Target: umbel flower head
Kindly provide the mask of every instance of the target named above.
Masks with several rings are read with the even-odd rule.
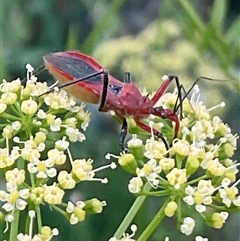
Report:
[[[161,122],[164,124],[161,128],[162,133],[167,137],[170,143],[170,147],[168,150],[160,138],[158,141],[153,135],[144,143],[134,135],[132,139],[128,142],[128,146],[130,153],[123,153],[119,158],[119,164],[127,171],[135,175],[130,179],[128,187],[129,191],[138,196],[157,196],[166,197],[165,205],[163,205],[162,215],[169,217],[176,215],[182,233],[189,235],[193,232],[195,224],[194,216],[189,217],[177,210],[183,210],[183,207],[188,207],[201,214],[201,216],[205,221],[205,223],[215,228],[221,228],[225,222],[230,212],[234,212],[240,211],[240,195],[237,186],[240,182],[237,177],[239,163],[232,159],[237,146],[237,142],[238,136],[231,133],[230,127],[226,124],[217,116],[211,116],[211,111],[215,108],[220,107],[224,107],[224,103],[209,109],[199,99],[199,91],[198,86],[194,86],[192,95],[189,99],[185,99],[182,104],[182,114],[183,118],[180,121],[180,130],[177,138],[173,140],[168,136],[172,136],[173,128],[169,122],[159,119],[151,120],[149,124],[151,128],[156,128],[155,122]],[[166,108],[173,108],[178,97],[178,90],[173,93],[165,93],[157,104]]]
[[[85,131],[90,120],[90,114],[83,109],[83,105],[76,105],[76,102],[63,90],[57,91],[44,95],[49,89],[46,83],[37,82],[37,78],[31,73],[32,67],[28,65],[28,76],[25,87],[24,87],[19,79],[9,82],[4,81],[0,86],[0,112],[1,118],[0,133],[0,167],[5,176],[6,187],[0,190],[0,200],[5,217],[6,223],[5,231],[9,230],[9,224],[14,226],[14,222],[18,222],[18,212],[30,208],[37,211],[38,220],[41,220],[41,205],[48,205],[53,209],[58,211],[73,224],[84,221],[86,215],[101,213],[106,203],[95,198],[88,200],[79,200],[74,203],[63,201],[64,196],[67,189],[72,189],[79,183],[85,181],[99,181],[103,183],[107,183],[107,178],[97,178],[96,173],[101,170],[109,167],[113,169],[117,166],[113,163],[104,167],[94,168],[92,159],[81,159],[73,160],[70,152],[69,147],[72,142],[81,142],[85,140],[85,136],[82,131]],[[49,240],[57,233],[45,228],[38,222],[39,234],[26,236],[25,234],[19,233],[15,240]],[[71,170],[68,171],[64,170],[57,171],[57,167],[66,163],[70,161]],[[46,239],[39,238],[45,235],[47,229],[48,234]],[[35,215],[31,215],[31,222],[35,221],[34,220]]]

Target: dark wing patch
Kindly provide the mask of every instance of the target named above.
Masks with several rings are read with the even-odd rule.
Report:
[[[86,76],[97,72],[94,68],[89,65],[84,61],[80,59],[66,57],[60,56],[49,55],[45,56],[45,57],[48,63],[49,62],[55,67],[59,69],[76,79],[80,79]],[[93,82],[100,82],[103,80],[102,79],[101,75],[97,75],[86,80],[86,81]],[[61,60],[58,59],[61,58]]]

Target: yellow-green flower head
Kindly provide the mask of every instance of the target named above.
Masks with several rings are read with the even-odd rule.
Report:
[[[73,162],[72,170],[74,174],[77,178],[77,179],[81,181],[84,180],[88,180],[93,178],[94,176],[94,172],[92,172],[93,167],[92,164],[93,160],[89,159],[90,160],[82,159],[78,159]]]
[[[15,168],[11,170],[9,170],[5,173],[6,181],[10,183],[10,182],[15,183],[17,184],[15,185],[19,185],[23,183],[25,179],[25,171],[23,170],[17,169],[19,168]]]
[[[60,171],[60,174],[59,172],[57,179],[58,177],[58,181],[60,185],[63,189],[73,189],[75,186],[76,185],[76,181],[73,179],[72,174],[67,172],[68,171],[62,170],[64,171]]]
[[[181,185],[187,182],[186,169],[183,169],[173,168],[166,176],[167,179],[172,186],[174,186],[174,188],[179,189]]]
[[[36,205],[42,204],[44,201],[44,188],[42,187],[35,187],[31,189],[29,197],[31,202],[35,204]]]
[[[63,197],[65,193],[65,192],[56,185],[56,183],[53,183],[55,184],[49,186],[45,185],[43,186],[44,190],[44,201],[49,204],[61,204],[62,202]]]

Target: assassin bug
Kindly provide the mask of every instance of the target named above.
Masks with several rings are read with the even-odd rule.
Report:
[[[143,96],[136,84],[131,83],[131,75],[127,71],[125,74],[124,83],[118,80],[103,70],[102,66],[91,57],[76,51],[68,51],[64,52],[51,53],[43,57],[45,66],[48,70],[59,82],[64,84],[58,88],[66,87],[67,90],[76,97],[85,102],[96,104],[99,104],[99,111],[104,112],[113,110],[118,117],[122,120],[122,125],[120,137],[120,147],[124,150],[124,141],[127,134],[127,125],[126,116],[132,116],[138,126],[147,132],[151,133],[151,128],[146,124],[142,120],[151,114],[164,119],[168,119],[175,122],[174,137],[175,139],[178,135],[180,122],[178,115],[176,114],[177,110],[181,107],[181,103],[188,93],[185,92],[185,97],[181,98],[181,89],[184,89],[179,83],[178,77],[174,75],[168,75],[162,84],[151,99],[147,95]],[[165,109],[161,106],[154,107],[161,96],[165,93],[173,79],[175,79],[179,91],[178,100],[175,105],[174,109]],[[155,136],[161,138],[167,148],[169,147],[167,142],[160,132],[154,129],[153,132]],[[50,93],[54,90],[52,89],[44,94]]]

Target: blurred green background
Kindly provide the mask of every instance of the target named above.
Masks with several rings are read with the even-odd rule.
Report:
[[[79,50],[94,57],[113,75],[123,80],[124,71],[131,71],[134,81],[149,91],[156,90],[161,84],[161,75],[173,73],[178,75],[187,90],[200,75],[223,80],[217,81],[200,80],[199,84],[201,89],[201,98],[206,102],[208,107],[218,104],[222,101],[226,101],[226,107],[215,111],[212,115],[221,115],[231,128],[233,133],[240,133],[240,7],[239,0],[191,0],[164,0],[128,0],[90,0],[86,1],[82,0],[1,0],[0,5],[1,22],[0,41],[0,77],[8,80],[25,77],[25,63],[30,63],[36,68],[42,65],[42,56],[50,52],[70,50]],[[72,200],[85,199],[96,197],[108,203],[102,214],[89,217],[85,222],[72,226],[61,216],[51,211],[48,207],[44,207],[44,223],[59,228],[60,234],[54,241],[91,241],[95,240],[104,241],[109,239],[116,229],[134,200],[134,196],[128,193],[127,186],[130,176],[118,168],[118,170],[101,172],[100,175],[109,177],[109,184],[91,183],[80,184],[75,192],[69,192],[68,197]],[[74,145],[72,151],[75,157],[93,158],[96,166],[100,166],[107,162],[103,157],[107,152],[119,154],[118,139],[120,126],[112,119],[110,115],[97,112],[97,106],[87,105],[87,109],[91,112],[91,124],[86,133],[87,139],[84,143]],[[201,234],[208,237],[210,241],[222,240],[237,241],[239,237],[240,223],[239,213],[230,217],[225,227],[221,230],[214,230],[205,226],[202,220],[197,217],[198,222],[194,235]],[[169,236],[170,240],[193,241],[193,236],[187,237],[178,233],[176,226],[176,220],[167,218],[164,223],[159,227],[150,240],[162,241],[164,236]],[[155,198],[150,198],[134,221],[140,230],[146,226],[161,205],[162,200]],[[45,72],[38,77],[42,80],[53,80],[49,73]],[[238,151],[234,159],[240,160]]]

